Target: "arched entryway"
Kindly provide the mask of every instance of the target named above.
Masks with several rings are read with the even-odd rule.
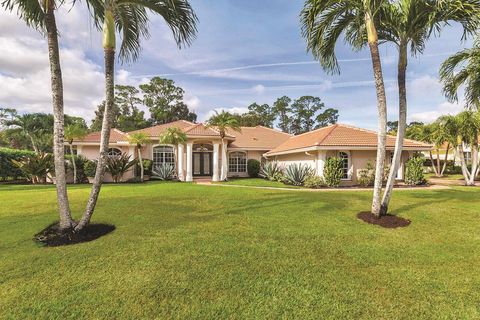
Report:
[[[213,148],[212,144],[208,143],[194,143],[192,153],[193,171],[193,176],[213,176]]]

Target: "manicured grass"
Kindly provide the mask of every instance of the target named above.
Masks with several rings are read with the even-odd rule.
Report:
[[[436,177],[434,173],[427,173],[426,175],[425,173],[425,178],[429,179],[430,178],[438,179],[453,180],[463,180],[463,175],[461,174],[445,174],[441,177]]]
[[[270,181],[265,179],[259,178],[230,178],[228,181],[224,182],[220,182],[220,184],[240,185],[243,186],[265,187],[284,188],[301,188],[301,187],[290,185],[288,185],[278,181]]]
[[[438,190],[420,190],[395,192],[391,212],[414,221],[408,228],[385,229],[356,220],[356,213],[369,208],[371,193],[362,191],[317,193],[203,186],[193,184],[153,182],[142,185],[106,185],[102,190],[94,221],[115,224],[117,228],[113,233],[89,243],[54,248],[38,247],[31,236],[55,220],[55,189],[50,186],[0,186],[0,319],[278,319],[453,319],[480,319],[480,236],[480,189],[462,187]],[[88,196],[89,186],[74,186],[68,192],[77,218]]]

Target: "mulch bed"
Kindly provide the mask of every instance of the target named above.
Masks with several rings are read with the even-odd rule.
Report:
[[[61,231],[57,222],[48,226],[40,232],[35,235],[33,240],[45,246],[52,247],[68,245],[92,241],[101,237],[115,230],[115,226],[107,224],[89,224],[81,232],[73,232],[72,229]]]
[[[370,212],[361,212],[357,214],[357,218],[367,223],[377,225],[386,228],[391,228],[406,227],[410,225],[411,221],[397,216],[388,214],[384,216],[378,217]]]

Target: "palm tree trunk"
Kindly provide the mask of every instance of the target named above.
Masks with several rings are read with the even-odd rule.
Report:
[[[368,12],[365,17],[365,22],[367,27],[368,43],[370,50],[376,90],[378,115],[378,128],[379,126],[375,176],[374,188],[371,211],[375,215],[379,216],[381,208],[381,196],[383,179],[385,162],[386,143],[387,121],[387,111],[385,89],[384,84],[380,57],[378,47],[378,39],[374,24],[369,15]]]
[[[433,156],[431,151],[429,151],[429,156],[431,161],[431,165],[434,173],[437,177],[438,175],[438,173],[435,165],[435,161],[433,160]]]
[[[140,179],[142,183],[144,180],[144,170],[142,157],[141,152],[141,147],[137,146],[137,151],[140,164],[140,174],[141,172]]]
[[[407,44],[403,42],[399,44],[398,78],[399,98],[399,112],[398,127],[395,148],[392,162],[386,186],[382,201],[380,215],[386,215],[388,211],[388,208],[398,170],[400,165],[407,120],[407,105],[406,82],[407,56]]]
[[[465,184],[468,185],[469,179],[469,174],[466,163],[463,150],[463,146],[461,143],[458,148],[459,148],[458,152],[460,160],[462,172],[463,176],[464,176]]]
[[[66,183],[64,151],[64,118],[63,95],[63,86],[59,55],[58,34],[54,13],[55,5],[55,1],[47,1],[48,5],[45,17],[51,75],[52,99],[53,104],[54,126],[53,144],[57,199],[60,220],[59,225],[61,229],[68,229],[74,226],[69,205]]]
[[[106,164],[106,160],[108,155],[108,151],[111,122],[111,116],[114,100],[114,69],[115,49],[104,49],[105,58],[105,76],[106,96],[106,100],[102,125],[100,147],[100,152],[95,175],[91,191],[84,214],[75,229],[77,231],[81,230],[89,223],[94,211],[104,177]]]
[[[69,144],[70,148],[70,152],[72,160],[73,172],[73,183],[75,184],[77,181],[77,173],[75,157],[73,152],[73,148],[72,144]]]
[[[27,137],[28,136],[30,140],[35,153],[38,154],[39,152],[39,151],[34,140],[33,136],[29,133],[27,133]]]
[[[436,157],[437,167],[437,171],[439,178],[441,175],[440,176],[441,167],[440,152],[438,148],[436,150]]]
[[[450,145],[451,144],[447,143],[446,151],[444,161],[444,163],[441,171],[440,174],[441,178],[443,176],[446,169],[447,164],[448,160],[449,148],[450,150]]]
[[[475,185],[475,179],[477,171],[478,159],[478,145],[474,144],[473,143],[471,148],[472,150],[472,161],[470,177],[468,185],[473,186]]]

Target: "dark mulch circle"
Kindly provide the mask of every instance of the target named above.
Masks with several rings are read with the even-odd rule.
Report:
[[[81,231],[75,233],[72,229],[61,231],[57,222],[48,226],[34,236],[34,241],[35,241],[45,246],[52,247],[68,245],[92,241],[101,237],[115,230],[115,226],[107,224],[90,224]]]
[[[387,215],[380,217],[380,218],[370,212],[361,212],[357,214],[357,218],[367,223],[377,225],[386,228],[391,228],[406,227],[410,225],[411,221],[394,215]]]

